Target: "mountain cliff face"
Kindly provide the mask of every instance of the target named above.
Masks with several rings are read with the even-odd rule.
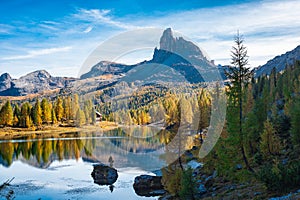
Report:
[[[291,51],[286,52],[286,53],[276,57],[270,60],[264,65],[258,67],[255,72],[255,76],[258,77],[262,75],[269,75],[274,67],[275,67],[277,72],[279,72],[285,69],[287,66],[292,65],[294,64],[296,60],[300,60],[300,45]]]
[[[3,91],[9,89],[11,86],[12,79],[10,75],[7,73],[5,73],[1,75],[0,78],[0,91]]]
[[[47,71],[43,70],[39,70],[28,74],[19,78],[20,79],[13,79],[8,75],[10,74],[5,74],[1,75],[0,80],[0,95],[3,96],[24,96],[28,94],[33,94],[38,93],[44,91],[51,90],[59,88],[63,88],[67,86],[68,83],[72,81],[73,80],[69,78],[57,77],[52,77]]]
[[[191,57],[193,56],[201,59],[205,59],[205,57],[203,53],[198,46],[197,46],[191,42],[184,39],[182,38],[184,37],[175,38],[173,35],[171,28],[167,28],[163,33],[163,34],[160,40],[160,49],[163,50],[176,53],[185,57]]]
[[[203,69],[205,74],[208,68],[216,67],[213,63],[206,58],[200,48],[191,42],[186,40],[181,37],[177,38],[173,36],[172,30],[168,27],[163,33],[160,39],[160,48],[154,48],[153,58],[151,60],[140,63],[133,65],[126,65],[122,64],[103,61],[100,62],[94,66],[92,68],[88,73],[82,75],[81,78],[82,79],[94,77],[105,74],[111,74],[115,75],[126,74],[130,70],[143,64],[150,64],[152,65],[159,64],[170,67],[173,70],[168,70],[168,72],[163,74],[155,74],[155,78],[159,79],[157,76],[163,75],[164,76],[162,80],[171,80],[175,73],[182,75],[185,79],[191,83],[197,83],[205,81],[199,72],[199,69]],[[195,64],[199,67],[195,68]]]

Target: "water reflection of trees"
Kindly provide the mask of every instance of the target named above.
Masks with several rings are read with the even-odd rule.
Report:
[[[36,140],[31,137],[25,137],[22,141],[18,142],[14,141],[10,141],[4,142],[0,144],[0,163],[6,166],[10,166],[14,160],[16,160],[21,157],[27,160],[36,160],[38,164],[44,163],[48,163],[51,156],[52,160],[74,159],[79,160],[82,151],[84,151],[86,155],[90,155],[92,153],[95,146],[95,142],[93,142],[93,139],[84,139],[86,140],[78,139],[66,139],[62,138],[58,139],[51,139],[41,140],[43,139]]]
[[[34,166],[43,167],[47,166],[47,164],[55,160],[74,159],[78,160],[82,156],[93,158],[93,155],[98,147],[103,147],[100,149],[105,149],[114,148],[118,152],[122,151],[122,155],[126,155],[129,153],[145,153],[158,150],[159,149],[164,149],[165,145],[170,143],[176,134],[165,130],[161,130],[154,134],[146,131],[139,133],[144,137],[138,137],[137,131],[132,129],[133,132],[128,132],[128,130],[117,129],[112,131],[107,132],[103,135],[105,139],[92,138],[91,136],[100,136],[93,133],[88,135],[84,134],[78,134],[61,136],[58,138],[38,139],[32,136],[24,138],[19,141],[5,141],[0,144],[0,163],[5,166],[9,167],[17,159],[26,160]],[[101,152],[102,155],[110,152]],[[106,146],[110,144],[110,147]],[[108,160],[102,160],[105,162]]]

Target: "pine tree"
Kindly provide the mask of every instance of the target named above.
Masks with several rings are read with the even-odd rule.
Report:
[[[243,98],[246,86],[249,84],[254,73],[247,67],[248,63],[248,59],[247,50],[243,43],[244,41],[242,37],[238,32],[235,38],[235,46],[232,47],[232,59],[231,64],[234,66],[229,66],[227,71],[225,72],[228,78],[231,82],[229,89],[227,93],[228,97],[229,108],[228,110],[230,119],[227,120],[228,124],[228,129],[229,134],[232,134],[237,137],[238,143],[238,148],[240,151],[245,164],[247,168],[251,171],[253,171],[250,165],[247,157],[245,152],[245,148],[244,133],[242,127],[244,119],[243,104]],[[231,119],[235,117],[237,119]]]

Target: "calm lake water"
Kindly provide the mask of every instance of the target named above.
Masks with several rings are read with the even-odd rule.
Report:
[[[132,187],[135,177],[142,174],[148,174],[153,175],[155,171],[160,169],[166,165],[166,144],[172,137],[172,133],[147,127],[149,128],[119,129],[106,132],[80,133],[62,134],[56,138],[45,138],[29,137],[13,140],[0,140],[0,183],[15,177],[9,188],[14,191],[13,197],[16,199],[123,199],[156,199],[159,197],[142,197],[137,195]],[[108,165],[112,164],[118,171],[119,176],[116,182],[111,186],[102,186],[95,184],[91,174],[94,164],[100,162]]]

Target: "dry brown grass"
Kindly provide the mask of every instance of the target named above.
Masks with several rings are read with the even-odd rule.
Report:
[[[118,127],[114,122],[108,122],[104,121],[94,125],[88,125],[80,127],[62,127],[55,125],[46,125],[36,128],[37,127],[31,128],[14,128],[10,127],[0,128],[0,140],[10,139],[14,139],[26,136],[34,135],[38,135],[46,137],[57,136],[62,133],[86,132],[101,131],[105,131],[112,130]]]
[[[19,101],[30,100],[35,98],[41,96],[49,95],[59,93],[60,89],[58,87],[57,89],[49,90],[40,92],[40,93],[33,94],[29,94],[25,96],[0,96],[0,100],[4,100]]]

